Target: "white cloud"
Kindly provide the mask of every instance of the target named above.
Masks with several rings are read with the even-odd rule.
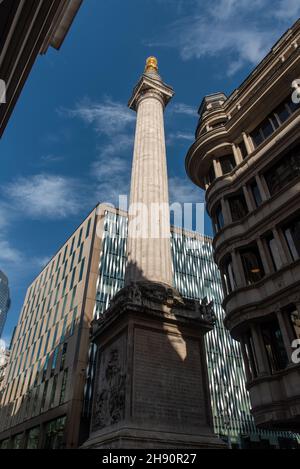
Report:
[[[46,154],[41,157],[41,162],[44,164],[48,164],[55,163],[61,161],[65,160],[64,159],[63,157],[58,155],[52,154]]]
[[[127,127],[135,122],[136,117],[135,113],[128,108],[124,104],[114,101],[109,98],[105,98],[102,102],[94,103],[89,100],[85,100],[77,104],[73,110],[59,110],[64,114],[70,117],[77,117],[83,120],[87,124],[92,124],[94,127],[97,133],[109,136],[124,132]]]
[[[49,218],[51,219],[64,218],[70,215],[77,213],[81,205],[79,196],[78,183],[74,180],[65,177],[46,174],[38,174],[27,178],[22,177],[7,185],[4,189],[6,196],[10,198],[15,211],[33,218]]]
[[[11,263],[17,263],[21,262],[22,258],[23,258],[22,253],[18,250],[11,246],[10,242],[6,239],[3,239],[1,234],[0,243],[0,262],[2,263],[6,262]]]
[[[172,104],[167,108],[169,113],[174,114],[180,114],[188,116],[195,117],[197,116],[197,110],[196,108],[183,103],[176,103]]]
[[[296,20],[300,11],[300,0],[276,0],[272,2],[268,0],[219,0],[213,3],[209,1],[198,0],[189,4],[185,15],[168,27],[169,32],[160,39],[148,45],[173,47],[177,48],[183,60],[188,60],[193,58],[214,57],[221,56],[228,64],[225,73],[230,76],[247,64],[254,66],[263,58],[284,31],[282,20]],[[219,73],[224,74],[223,68]]]
[[[175,131],[177,132],[172,132],[168,133],[167,141],[167,145],[172,145],[179,141],[186,141],[191,143],[195,140],[195,136],[193,133],[187,132]]]
[[[300,16],[300,1],[298,0],[280,0],[278,6],[274,11],[274,15],[278,18],[282,20],[291,20]]]
[[[170,204],[177,203],[202,203],[204,200],[204,192],[197,187],[186,177],[180,177],[177,176],[169,178],[169,184]]]

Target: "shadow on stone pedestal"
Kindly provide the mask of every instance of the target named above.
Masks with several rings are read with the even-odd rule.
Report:
[[[204,335],[213,328],[214,316],[211,305],[202,304],[182,298],[177,291],[165,285],[147,282],[138,282],[122,289],[115,297],[110,307],[99,321],[94,322],[92,332],[94,340],[98,348],[98,355],[90,436],[82,448],[225,448],[225,444],[213,434],[213,430],[204,340]]]

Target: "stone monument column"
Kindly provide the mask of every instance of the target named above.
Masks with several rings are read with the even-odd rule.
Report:
[[[124,288],[118,292],[101,318],[92,324],[92,339],[97,346],[97,362],[93,393],[93,405],[89,440],[84,444],[84,448],[223,448],[223,443],[213,434],[204,337],[214,327],[214,313],[211,304],[183,298],[173,286],[170,241],[170,231],[166,158],[163,115],[164,108],[173,95],[173,90],[162,82],[158,74],[156,58],[150,57],[147,62],[145,71],[134,90],[129,107],[137,112],[137,121],[132,176],[127,255],[128,261]]]
[[[149,57],[146,64],[145,72],[135,88],[129,104],[130,108],[137,112],[137,118],[131,182],[131,189],[129,215],[128,252],[128,265],[126,273],[125,285],[133,281],[148,280],[162,283],[168,285],[173,285],[172,264],[171,256],[168,183],[164,123],[164,109],[174,94],[173,89],[164,84],[158,73],[157,60],[153,57]]]

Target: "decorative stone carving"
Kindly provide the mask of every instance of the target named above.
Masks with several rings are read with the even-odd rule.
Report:
[[[93,426],[94,431],[104,428],[107,426],[115,424],[124,419],[125,409],[125,384],[126,376],[122,372],[120,364],[119,353],[119,349],[113,349],[110,353],[110,358],[105,371],[106,386],[100,388],[95,400],[95,404]]]

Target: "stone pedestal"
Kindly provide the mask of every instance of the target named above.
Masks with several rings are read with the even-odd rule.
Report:
[[[205,354],[204,335],[213,328],[214,317],[211,305],[201,305],[191,300],[182,299],[176,290],[162,284],[146,282],[139,282],[127,286],[118,293],[110,307],[101,319],[93,324],[93,338],[98,348],[97,371],[95,381],[91,430],[89,439],[83,448],[223,448],[224,444],[212,433],[212,421]]]

